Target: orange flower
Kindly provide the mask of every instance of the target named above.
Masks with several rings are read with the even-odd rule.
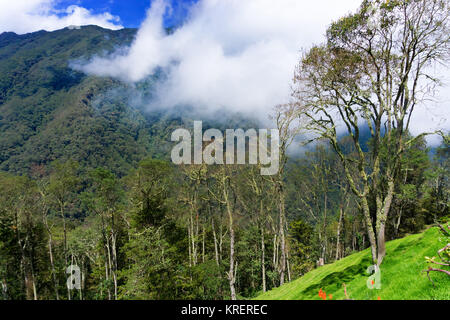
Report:
[[[323,288],[321,288],[318,293],[318,295],[322,300],[326,300],[326,292],[321,289]]]
[[[377,300],[381,300],[381,298],[382,297],[378,296]]]
[[[318,293],[318,296],[323,300],[327,300],[327,295],[326,292],[321,289],[323,288],[321,288]],[[330,294],[328,297],[331,301],[332,298],[332,295]]]

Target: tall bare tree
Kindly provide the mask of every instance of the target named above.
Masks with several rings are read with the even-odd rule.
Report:
[[[413,141],[427,134],[427,132],[409,140],[404,133],[408,131],[413,111],[432,96],[433,90],[439,82],[431,72],[433,66],[444,64],[448,58],[450,41],[449,16],[449,0],[399,0],[393,1],[365,0],[355,14],[351,14],[332,24],[327,31],[327,43],[313,47],[301,60],[296,73],[294,95],[299,105],[306,106],[308,111],[303,114],[310,120],[309,127],[322,138],[328,139],[342,161],[350,187],[357,197],[366,221],[373,262],[380,265],[385,255],[385,226],[394,195],[394,182],[401,169],[401,159],[404,152]],[[338,135],[344,132],[351,137],[357,153],[348,155],[339,142]],[[370,158],[365,151],[361,141],[361,131],[366,127],[370,130],[371,149]],[[380,154],[381,143],[386,143],[390,157],[382,165]],[[350,164],[357,165],[358,181],[353,178],[350,169]],[[370,208],[369,196],[375,199],[374,208]],[[375,213],[372,220],[371,211]]]
[[[220,204],[224,207],[228,220],[228,224],[230,243],[229,268],[227,275],[229,281],[231,300],[237,300],[236,289],[236,279],[238,262],[236,261],[235,246],[236,241],[235,234],[236,223],[235,220],[236,211],[235,205],[236,201],[235,188],[233,185],[233,176],[235,173],[232,166],[220,166],[213,174],[216,181],[216,188],[209,189],[211,196]]]
[[[301,106],[294,103],[289,103],[287,104],[276,106],[274,119],[276,123],[279,134],[279,170],[277,174],[273,176],[273,182],[278,199],[279,223],[280,255],[280,262],[278,266],[280,275],[280,286],[284,284],[286,271],[289,270],[288,262],[288,249],[286,245],[286,222],[285,203],[286,195],[284,179],[284,174],[287,161],[287,153],[288,149],[302,129],[304,129],[302,115],[304,110]],[[290,274],[288,274],[288,278],[290,278]]]

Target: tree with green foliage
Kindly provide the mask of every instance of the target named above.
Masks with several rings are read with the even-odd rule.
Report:
[[[67,244],[67,214],[66,210],[70,204],[74,202],[74,195],[80,188],[80,181],[78,175],[78,163],[71,161],[63,162],[56,161],[52,163],[52,171],[49,177],[49,183],[47,189],[53,204],[58,212],[63,222],[63,254],[65,263],[65,267],[69,267],[69,254]],[[67,294],[69,301],[71,297],[70,290],[67,288]]]
[[[181,296],[190,285],[181,281],[169,281],[169,279],[187,279],[182,267],[184,258],[180,258],[177,248],[184,239],[171,214],[169,196],[173,191],[171,181],[172,167],[166,162],[158,160],[146,159],[141,162],[138,168],[124,179],[129,203],[127,219],[129,226],[129,240],[122,249],[128,261],[128,268],[122,269],[121,276],[124,282],[120,289],[120,297],[128,299],[167,299]]]
[[[420,106],[439,81],[429,73],[431,66],[437,63],[446,64],[450,50],[449,2],[445,0],[396,1],[364,0],[358,11],[343,18],[332,24],[327,31],[327,43],[314,47],[304,55],[298,67],[295,78],[296,87],[293,94],[301,108],[308,110],[302,113],[309,121],[309,128],[319,136],[329,141],[341,159],[351,188],[357,198],[365,218],[373,262],[380,266],[385,255],[385,231],[395,192],[395,183],[401,168],[401,160],[407,147],[426,133],[410,139],[406,137],[414,109]],[[338,142],[338,131],[342,128],[352,139],[357,155],[346,154]],[[364,151],[361,140],[362,126],[369,128],[372,141],[372,150],[369,158]],[[383,141],[387,141],[389,159],[381,166],[381,148]],[[359,181],[354,180],[349,168],[350,162],[357,167]],[[373,195],[375,219],[371,217],[370,199]]]
[[[1,260],[0,272],[3,289],[3,295],[6,297],[31,299],[36,300],[39,298],[38,289],[42,278],[45,274],[45,262],[42,250],[45,246],[45,240],[44,229],[40,217],[36,214],[38,211],[38,201],[39,195],[33,181],[26,177],[16,177],[3,174],[0,174],[0,202],[2,205],[0,209],[0,252]]]
[[[101,224],[101,232],[105,253],[104,257],[105,261],[105,281],[108,283],[111,278],[113,289],[112,293],[107,285],[108,299],[117,299],[118,295],[118,281],[119,259],[118,255],[119,249],[121,229],[123,228],[124,221],[123,212],[124,191],[119,181],[115,175],[107,169],[97,168],[91,172],[93,190],[84,194],[85,202],[90,210],[91,210],[100,218]]]
[[[291,222],[289,230],[289,238],[292,245],[293,272],[295,276],[300,276],[311,270],[314,266],[313,259],[313,237],[314,231],[313,227],[304,221],[300,219]]]

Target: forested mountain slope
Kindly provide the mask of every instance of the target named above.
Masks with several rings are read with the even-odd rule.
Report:
[[[150,153],[158,153],[159,139],[170,127],[159,114],[147,114],[128,105],[125,85],[109,78],[90,77],[71,68],[71,63],[83,59],[87,59],[95,54],[105,54],[130,43],[136,31],[132,29],[113,31],[94,26],[89,26],[78,29],[65,29],[52,32],[42,31],[24,35],[17,35],[13,33],[2,33],[0,37],[0,170],[23,174],[28,174],[32,166],[48,164],[56,159],[65,160],[72,159],[88,167],[106,166],[118,174],[125,173],[142,158]]]

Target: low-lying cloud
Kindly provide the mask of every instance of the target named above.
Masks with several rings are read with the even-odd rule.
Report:
[[[21,34],[42,30],[52,31],[64,28],[73,25],[79,26],[88,25],[95,25],[114,30],[122,28],[120,24],[120,18],[107,12],[99,14],[95,14],[85,8],[75,5],[68,6],[67,8],[61,9],[56,9],[57,0],[0,0],[0,33],[5,32],[13,32]]]
[[[305,1],[291,0],[201,0],[191,8],[186,23],[169,36],[163,28],[163,16],[171,8],[162,0],[155,0],[152,5],[130,48],[122,48],[109,58],[97,57],[81,67],[85,73],[103,76],[111,76],[132,84],[144,80],[159,69],[164,70],[166,77],[157,82],[152,100],[147,103],[149,108],[168,108],[184,106],[194,107],[198,111],[210,114],[210,111],[225,110],[230,113],[239,112],[265,120],[275,105],[286,102],[290,95],[293,73],[300,56],[300,50],[307,49],[314,43],[322,43],[327,26],[332,22],[360,6],[360,0],[346,0],[342,1],[328,0]],[[446,118],[450,96],[448,87],[437,96],[438,103],[428,104],[426,108],[416,110],[411,128],[414,134],[438,128],[450,129],[450,124]]]
[[[150,104],[155,107],[168,108],[175,106],[186,105],[205,110],[214,110],[225,108],[232,112],[241,112],[265,118],[274,105],[285,102],[289,95],[295,66],[300,56],[300,50],[322,40],[328,24],[333,20],[357,8],[361,1],[357,0],[336,1],[332,0],[300,1],[296,0],[206,0],[200,1],[190,9],[186,23],[168,36],[163,28],[163,16],[168,7],[164,1],[158,0],[153,2],[132,46],[124,51],[108,58],[95,58],[88,64],[83,66],[82,70],[91,74],[116,77],[131,83],[138,82],[153,74],[157,68],[162,68],[167,74],[166,80],[157,84],[155,99]]]

